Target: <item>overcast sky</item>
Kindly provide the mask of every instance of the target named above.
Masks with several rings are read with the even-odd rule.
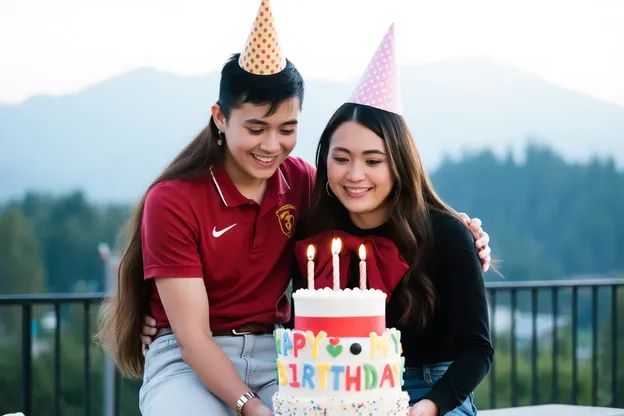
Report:
[[[482,57],[521,68],[563,86],[624,106],[624,0],[438,0],[272,0],[274,14],[285,54],[297,65],[306,78],[352,80],[360,75],[391,22],[396,24],[400,64],[407,65],[466,57]],[[139,67],[150,67],[185,75],[201,75],[218,70],[229,54],[242,50],[260,0],[0,0],[0,102],[17,103],[37,94],[67,94]]]

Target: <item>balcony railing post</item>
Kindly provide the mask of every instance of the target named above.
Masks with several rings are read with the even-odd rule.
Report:
[[[103,379],[104,412],[103,416],[119,416],[119,410],[118,405],[119,401],[119,388],[118,383],[119,379],[115,364],[110,356],[107,353],[104,358]],[[98,246],[100,256],[103,261],[105,279],[104,280],[104,290],[107,295],[112,295],[115,291],[120,261],[121,260],[118,254],[112,253],[108,245],[103,243]]]
[[[120,407],[120,399],[121,379],[121,375],[115,367],[114,372],[114,384],[113,388],[114,392],[113,403],[113,408],[114,416],[117,416],[121,414]]]
[[[90,354],[91,340],[90,325],[89,302],[85,301],[83,304],[84,312],[84,338],[83,342],[84,350],[84,376],[85,380],[84,391],[85,415],[90,416],[90,395],[91,391],[90,387],[91,383],[91,375]]]
[[[598,348],[598,287],[592,287],[592,405],[597,407],[598,399],[598,357],[599,353]]]
[[[538,361],[537,334],[537,289],[533,288],[531,291],[531,298],[532,320],[532,346],[531,350],[532,362],[532,404],[537,404],[539,400],[538,397],[538,367],[537,369]]]
[[[572,402],[575,406],[577,404],[578,384],[578,313],[578,287],[574,286],[572,289],[572,360]]]
[[[552,399],[553,403],[557,403],[558,399],[558,288],[554,286],[552,293],[552,308],[553,319],[552,342]]]
[[[29,303],[22,306],[22,347],[21,356],[22,376],[21,397],[22,401],[21,406],[25,415],[32,415],[32,400],[31,396],[32,392],[32,387],[31,383],[32,379],[32,307]]]
[[[496,314],[496,295],[497,291],[494,289],[489,290],[490,295],[491,315],[491,340],[493,348],[496,349],[496,334],[495,330]],[[490,407],[495,409],[496,405],[496,371],[495,360],[493,360],[490,370],[489,382],[490,388]]]
[[[61,398],[61,343],[60,344],[61,336],[61,322],[60,303],[55,303],[54,306],[55,315],[54,352],[54,416],[61,416],[60,402]]]
[[[612,405],[613,409],[619,407],[618,392],[618,373],[616,370],[618,363],[618,350],[617,346],[618,334],[618,289],[616,285],[612,285],[611,288],[611,363]]]
[[[517,402],[516,397],[516,379],[517,373],[516,340],[516,317],[515,312],[517,308],[517,293],[515,288],[511,288],[511,294],[511,352],[511,384],[510,388],[511,394],[511,406],[515,407]]]

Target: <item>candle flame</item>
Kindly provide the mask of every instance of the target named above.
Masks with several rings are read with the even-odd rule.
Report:
[[[309,245],[307,249],[307,256],[309,260],[313,260],[314,258],[315,253],[315,249],[313,245]]]
[[[361,244],[359,248],[359,256],[362,261],[365,261],[366,259],[366,250],[364,244]]]
[[[340,238],[336,238],[332,240],[332,244],[331,251],[332,249],[332,254],[339,254],[341,250],[341,246],[342,247]]]

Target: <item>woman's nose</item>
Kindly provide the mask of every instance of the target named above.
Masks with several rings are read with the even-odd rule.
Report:
[[[352,163],[349,167],[347,174],[347,178],[352,181],[359,181],[364,179],[365,177],[365,171],[361,164],[357,163]]]

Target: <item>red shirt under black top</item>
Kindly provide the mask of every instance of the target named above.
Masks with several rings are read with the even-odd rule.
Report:
[[[297,220],[309,205],[311,192],[315,177],[314,168],[300,158],[288,157],[268,181],[266,191],[261,204],[244,197],[233,184],[223,166],[216,167],[198,179],[164,181],[150,189],[146,198],[141,231],[145,280],[160,277],[188,278],[203,277],[209,300],[210,327],[214,331],[232,330],[248,323],[272,325],[286,322],[290,316],[290,305],[285,293],[290,281],[293,258],[294,232]],[[155,318],[158,327],[170,326],[157,290],[154,284],[150,301],[150,315]]]

